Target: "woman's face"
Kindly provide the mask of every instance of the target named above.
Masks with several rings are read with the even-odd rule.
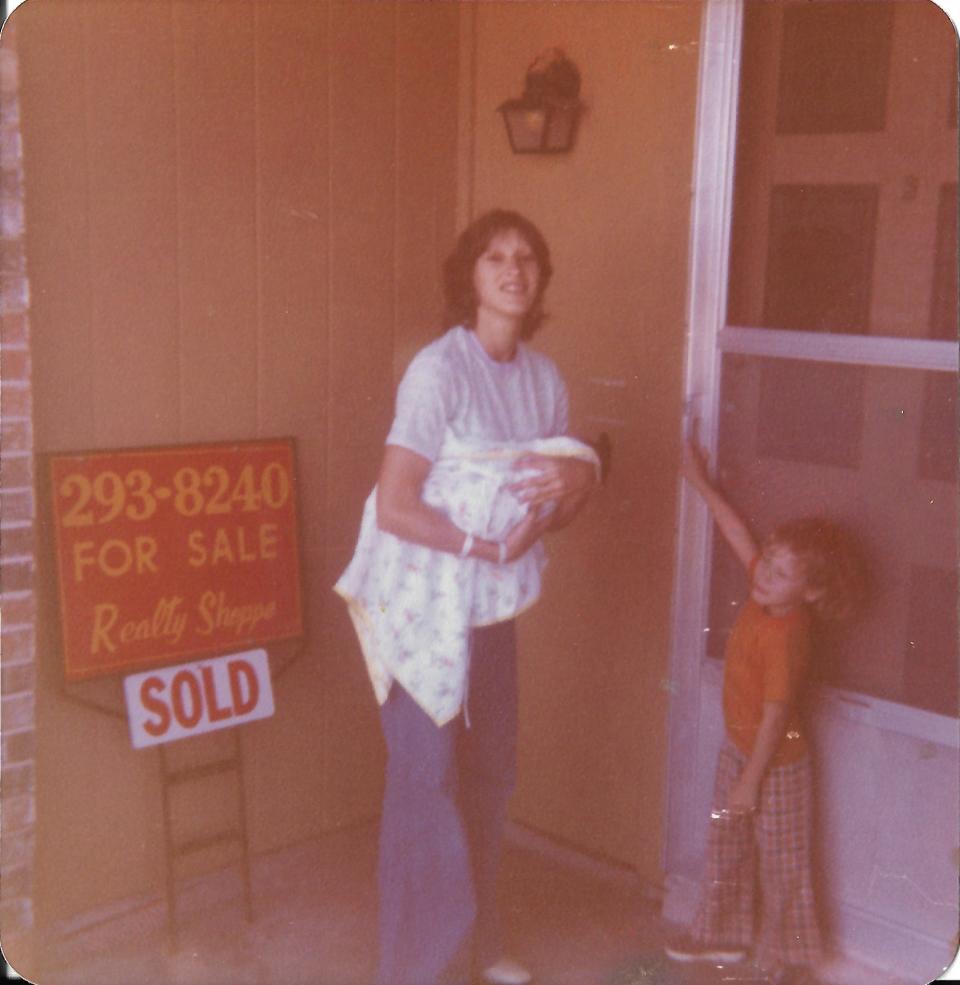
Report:
[[[539,265],[532,249],[526,239],[517,230],[509,229],[495,234],[484,251],[477,259],[474,269],[474,286],[477,303],[477,316],[478,322],[484,314],[510,318],[521,322],[537,298],[540,276]]]

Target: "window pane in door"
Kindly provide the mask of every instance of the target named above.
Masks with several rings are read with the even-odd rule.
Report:
[[[757,456],[814,465],[858,468],[863,431],[864,388],[865,374],[862,368],[826,363],[795,362],[783,359],[769,359],[759,363],[755,444]],[[731,361],[730,372],[736,374],[735,361]],[[818,399],[810,400],[810,393],[818,393]]]
[[[806,515],[824,515],[847,525],[861,542],[868,562],[872,593],[866,610],[847,626],[826,629],[818,639],[816,677],[827,683],[948,715],[958,715],[957,656],[957,432],[955,406],[956,377],[949,373],[843,365],[727,354],[722,363],[718,477],[723,487],[759,538],[786,520]],[[738,609],[748,591],[745,575],[720,538],[715,537],[707,653],[720,658]]]
[[[874,185],[777,185],[772,188],[767,233],[766,275],[764,281],[762,323],[765,327],[836,333],[867,333],[869,329],[875,236],[878,206],[878,188]]]
[[[958,468],[957,427],[957,382],[955,377],[948,373],[932,373],[927,375],[924,385],[924,400],[918,442],[917,474],[919,479],[936,480],[956,484]]]
[[[930,337],[937,339],[953,340],[958,338],[958,239],[957,228],[958,218],[957,195],[958,187],[955,182],[941,187],[937,217],[930,324]]]
[[[726,324],[769,329],[934,339],[956,339],[957,243],[956,35],[949,20],[934,3],[845,0],[746,0],[740,77]]]
[[[894,10],[890,3],[864,3],[860,0],[836,0],[828,4],[803,2],[784,4],[782,52],[778,91],[776,130],[785,134],[835,133],[884,130]]]

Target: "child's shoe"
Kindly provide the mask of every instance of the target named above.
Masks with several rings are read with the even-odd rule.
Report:
[[[736,945],[709,945],[699,941],[689,935],[685,935],[667,943],[664,948],[665,953],[670,959],[680,962],[702,962],[720,965],[737,963],[743,960],[746,954],[746,949]]]

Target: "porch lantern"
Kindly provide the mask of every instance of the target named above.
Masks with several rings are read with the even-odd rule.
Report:
[[[512,151],[516,153],[536,153],[545,154],[567,152],[572,148],[582,105],[579,99],[580,83],[579,71],[560,49],[555,48],[541,55],[532,63],[527,72],[524,93],[520,98],[507,100],[497,108],[503,116]]]

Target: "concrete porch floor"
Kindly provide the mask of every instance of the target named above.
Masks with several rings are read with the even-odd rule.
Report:
[[[37,948],[36,967],[24,973],[42,985],[370,985],[376,964],[376,897],[375,892],[376,824],[337,833],[252,860],[254,921],[245,921],[239,870],[236,865],[178,885],[178,947],[172,947],[167,933],[165,906],[159,898],[129,903],[121,909],[89,916],[52,934]],[[586,860],[515,827],[505,852],[501,899],[513,954],[533,970],[536,985],[743,985],[752,981],[733,966],[725,969],[670,965],[661,952],[667,928],[659,916],[659,904],[630,872]],[[880,972],[837,965],[828,978],[832,981],[897,985]]]

